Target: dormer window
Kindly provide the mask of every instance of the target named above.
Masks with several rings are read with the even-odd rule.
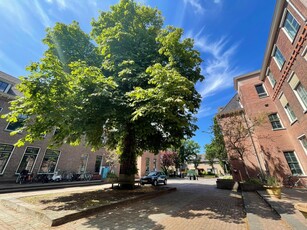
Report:
[[[9,84],[5,82],[1,81],[0,82],[0,92],[7,92],[7,90],[9,86]]]

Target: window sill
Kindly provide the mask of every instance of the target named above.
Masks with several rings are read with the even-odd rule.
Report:
[[[307,113],[307,109],[306,108],[303,112],[305,115]]]
[[[261,99],[269,97],[269,95],[264,95],[266,96],[259,96],[259,99]]]
[[[273,131],[286,130],[286,128],[278,128],[276,129],[272,129]]]
[[[281,65],[280,65],[277,60],[273,55],[273,58],[279,70],[282,71],[282,69],[284,65],[284,63],[287,61],[283,61],[285,62]]]
[[[291,37],[287,31],[283,26],[282,29],[289,40],[290,40],[291,44],[293,44],[296,37],[298,30],[296,33],[294,37],[295,38],[291,38]]]
[[[297,117],[295,120],[290,123],[291,126],[298,121]]]
[[[14,132],[16,130],[12,130],[4,129],[5,132]],[[17,134],[22,134],[22,132],[18,132]]]

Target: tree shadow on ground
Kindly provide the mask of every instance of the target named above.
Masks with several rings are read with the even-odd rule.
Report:
[[[111,189],[85,192],[79,193],[75,193],[68,195],[60,195],[55,198],[43,199],[37,202],[41,204],[43,210],[60,211],[66,210],[79,211],[86,209],[119,202],[124,200],[129,199],[135,198],[147,194],[152,194],[158,191],[165,190],[166,187],[154,187],[146,189],[141,189],[143,188],[139,187],[133,190],[125,190]]]
[[[173,187],[177,187],[177,191],[148,200],[142,200],[129,206],[119,207],[109,211],[97,214],[86,219],[83,219],[81,225],[87,228],[112,229],[163,229],[167,226],[177,224],[179,229],[188,228],[193,229],[193,223],[199,222],[204,224],[209,221],[213,221],[218,227],[218,224],[226,223],[234,226],[239,225],[245,225],[245,215],[243,209],[243,205],[241,197],[239,193],[223,190],[216,189],[216,185],[200,183],[196,181],[189,183],[185,182],[183,185],[177,184],[170,185]]]

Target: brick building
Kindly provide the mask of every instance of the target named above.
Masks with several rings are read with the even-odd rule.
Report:
[[[261,70],[234,78],[234,82],[235,88],[238,93],[219,113],[221,125],[223,126],[223,120],[230,118],[233,114],[245,117],[249,123],[255,118],[264,117],[263,122],[259,125],[255,127],[253,131],[246,140],[246,144],[250,146],[246,161],[247,167],[252,175],[256,175],[262,170],[281,179],[285,179],[290,174],[299,176],[306,180],[307,166],[307,90],[307,80],[306,76],[307,70],[307,0],[277,0],[269,37]],[[234,176],[239,179],[238,171],[242,174],[242,177],[246,177],[240,161],[233,161],[232,166],[238,170],[234,172]]]
[[[21,147],[15,147],[14,145],[20,137],[22,133],[11,136],[10,132],[14,130],[21,123],[9,123],[4,119],[0,119],[0,182],[15,180],[17,175],[24,169],[26,169],[30,172],[36,174],[52,174],[58,170],[78,173],[87,172],[99,175],[100,166],[107,166],[105,158],[106,151],[103,149],[93,152],[87,147],[81,145],[77,146],[64,145],[56,149],[48,149],[48,142],[54,133],[50,133],[42,140],[30,144],[28,143]],[[19,93],[14,86],[20,82],[18,79],[0,71],[0,116],[9,112],[9,102],[19,95]],[[148,170],[152,171],[153,169],[160,170],[160,155],[156,155],[149,153],[144,153],[143,156],[138,158],[139,176],[143,176]],[[118,172],[120,166],[115,166],[115,172]]]

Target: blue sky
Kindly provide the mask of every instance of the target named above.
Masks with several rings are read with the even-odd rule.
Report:
[[[275,0],[259,0],[255,1],[247,0],[137,0],[137,2],[157,8],[161,11],[165,19],[165,24],[183,28],[185,32],[184,36],[195,38],[195,48],[201,52],[201,56],[204,61],[202,65],[202,72],[206,80],[196,85],[203,98],[200,110],[197,116],[199,129],[193,139],[199,143],[204,151],[203,147],[206,143],[210,143],[211,137],[207,132],[212,124],[212,119],[218,108],[226,105],[235,93],[233,86],[233,77],[253,71],[261,68],[264,53],[274,9]],[[85,32],[91,31],[90,22],[92,18],[97,18],[100,10],[104,11],[109,10],[110,5],[116,4],[119,0],[0,0],[0,70],[16,77],[27,75],[25,67],[31,63],[40,59],[46,47],[41,42],[45,35],[45,28],[53,25],[57,22],[70,23],[74,20],[78,21]]]

